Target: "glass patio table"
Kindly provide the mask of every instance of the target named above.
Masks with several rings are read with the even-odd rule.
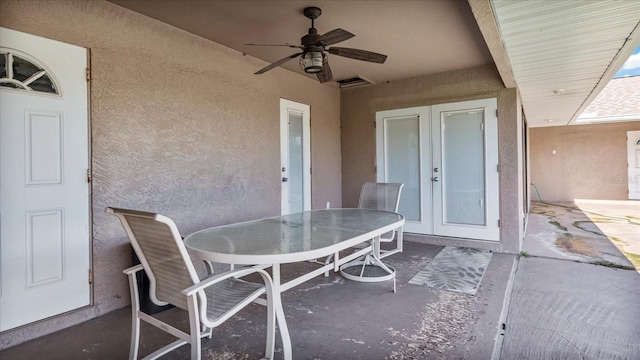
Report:
[[[379,236],[398,228],[398,244],[402,243],[402,228],[405,221],[403,216],[396,213],[366,209],[327,209],[309,211],[210,228],[193,233],[185,238],[185,244],[192,254],[200,259],[220,263],[272,267],[273,289],[273,299],[278,327],[282,338],[284,359],[292,359],[291,343],[282,305],[281,293],[330,270],[338,271],[340,265],[364,255],[379,252]],[[299,262],[324,258],[330,255],[334,255],[332,262],[320,264],[321,266],[303,275],[285,283],[281,283],[280,264]],[[368,245],[340,259],[341,251],[364,243]]]

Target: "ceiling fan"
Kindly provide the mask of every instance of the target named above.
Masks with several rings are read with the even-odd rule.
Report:
[[[355,35],[345,30],[339,28],[328,32],[323,35],[318,34],[317,30],[314,26],[314,20],[319,17],[322,13],[321,9],[317,7],[308,7],[304,9],[303,13],[307,18],[311,19],[311,27],[306,35],[301,38],[301,45],[277,44],[245,44],[253,46],[283,46],[301,49],[301,52],[293,54],[275,62],[259,70],[254,74],[262,74],[289,61],[299,56],[301,69],[307,73],[316,74],[320,82],[322,83],[332,80],[332,73],[328,61],[327,53],[358,60],[383,64],[386,60],[387,56],[382,54],[358,49],[339,47],[327,47],[354,37]]]

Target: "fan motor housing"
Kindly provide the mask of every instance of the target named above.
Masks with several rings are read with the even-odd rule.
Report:
[[[306,47],[316,46],[319,44],[319,40],[322,36],[317,33],[317,29],[313,28],[309,28],[309,33],[301,38],[301,45],[305,47],[306,50]],[[314,51],[321,51],[322,49],[321,47],[320,50],[311,50]]]

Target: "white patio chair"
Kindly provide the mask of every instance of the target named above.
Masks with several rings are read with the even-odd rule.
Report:
[[[380,243],[373,242],[373,251],[361,258],[352,261],[345,264],[340,267],[340,273],[344,278],[356,281],[367,282],[378,282],[393,279],[394,285],[394,292],[396,291],[395,268],[385,264],[380,259],[402,251],[402,238],[400,235],[396,236],[396,228],[394,230],[384,234],[380,238]],[[382,210],[397,213],[403,184],[401,183],[380,183],[366,182],[362,187],[358,204],[358,208]],[[379,276],[368,276],[365,271],[367,266],[372,266],[380,268],[386,274]],[[381,242],[391,242],[396,240],[396,244],[395,248],[387,250],[381,250],[379,246]],[[358,275],[345,271],[346,269],[360,265],[361,269]]]
[[[132,329],[130,353],[130,359],[137,359],[139,346],[140,330],[140,319],[169,333],[179,339],[148,355],[145,359],[155,359],[185,344],[191,344],[191,359],[201,359],[201,337],[211,337],[213,328],[221,324],[252,302],[267,306],[267,335],[265,353],[266,358],[273,359],[275,332],[275,313],[272,298],[272,280],[264,270],[253,268],[244,268],[225,272],[200,280],[175,224],[172,220],[162,215],[146,212],[115,208],[107,208],[107,212],[119,218],[141,263],[123,271],[128,275],[130,288],[132,307]],[[142,269],[150,279],[150,297],[153,303],[161,306],[171,304],[188,312],[190,327],[188,334],[140,310],[138,287],[135,274]],[[252,273],[259,273],[264,283],[254,283],[237,279]],[[266,299],[259,298],[266,293]]]

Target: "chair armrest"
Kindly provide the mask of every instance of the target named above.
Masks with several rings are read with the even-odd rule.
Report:
[[[201,290],[214,284],[232,277],[240,277],[245,276],[252,273],[258,273],[267,281],[271,282],[271,278],[267,272],[258,268],[253,267],[249,268],[242,268],[228,271],[206,279],[202,281],[183,290],[182,293],[187,296],[193,296],[197,292]]]
[[[123,271],[124,274],[129,275],[133,274],[144,269],[142,264],[138,264],[134,266],[126,269],[124,270]]]

